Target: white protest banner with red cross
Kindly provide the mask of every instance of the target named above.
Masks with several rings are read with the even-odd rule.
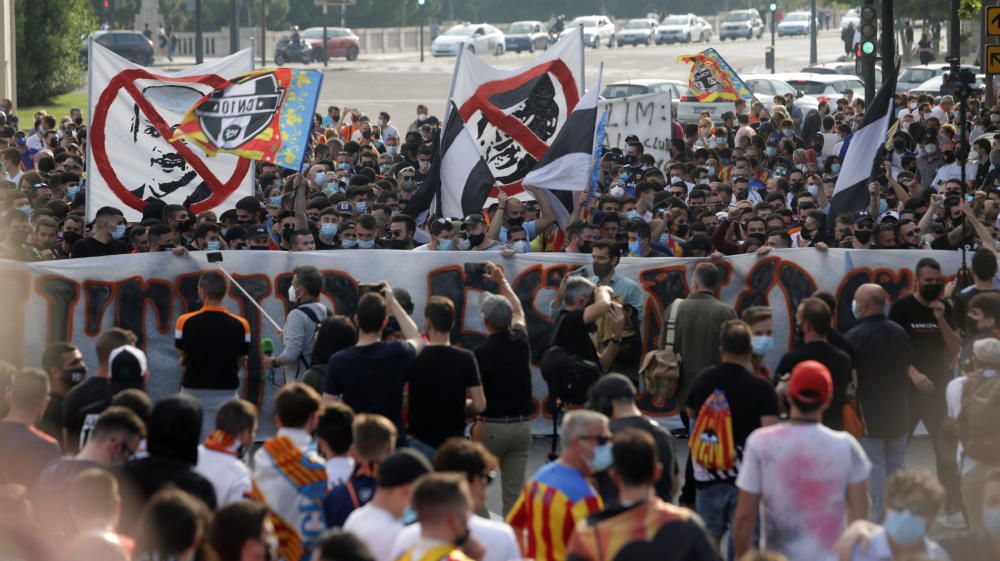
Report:
[[[226,154],[210,158],[184,142],[167,142],[189,108],[225,81],[253,69],[252,51],[247,49],[221,59],[173,73],[162,72],[133,64],[93,42],[88,81],[90,122],[86,193],[87,219],[93,219],[100,207],[112,206],[122,210],[127,221],[142,220],[143,211],[149,203],[180,204],[187,206],[195,214],[211,210],[218,214],[234,207],[238,199],[255,193],[252,161]]]

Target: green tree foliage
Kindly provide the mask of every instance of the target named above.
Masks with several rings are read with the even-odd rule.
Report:
[[[82,84],[84,73],[79,63],[79,56],[83,37],[95,27],[95,17],[90,0],[15,0],[16,24],[16,36],[17,86],[19,102],[24,105],[46,104],[56,96],[70,92]]]

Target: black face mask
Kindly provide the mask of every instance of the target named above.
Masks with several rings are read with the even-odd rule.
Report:
[[[64,370],[61,374],[62,382],[70,387],[75,386],[81,382],[86,378],[87,372],[86,366],[82,366],[74,369]]]
[[[593,241],[583,241],[578,244],[579,249],[582,253],[589,254],[592,252],[593,245]]]
[[[942,153],[942,158],[945,163],[952,163],[956,161],[956,157],[954,152],[948,151]]]
[[[920,297],[928,301],[933,301],[938,299],[942,292],[944,287],[943,283],[931,283],[927,284],[921,284],[919,288]]]
[[[520,226],[524,223],[524,219],[523,217],[520,217],[516,218],[508,218],[507,220],[508,226],[512,227],[515,226]]]
[[[265,251],[269,249],[267,246],[248,246],[249,251],[250,250],[263,250]]]
[[[193,226],[194,222],[191,218],[183,221],[179,221],[176,229],[180,232],[187,232],[191,230]]]
[[[340,121],[340,115],[332,115],[331,117],[331,121],[335,123]]]
[[[905,148],[905,141],[895,141],[893,146],[896,151],[903,151]]]
[[[791,186],[792,192],[798,192],[802,190],[804,186],[803,182],[797,181],[796,182],[792,182],[788,184]]]
[[[858,230],[853,233],[854,238],[861,244],[867,244],[870,240],[872,235],[872,231],[864,230]]]
[[[392,239],[388,244],[391,249],[408,249],[408,240],[396,239]]]
[[[67,231],[63,233],[63,240],[65,244],[71,247],[78,241],[83,237],[74,232]]]
[[[677,227],[677,235],[682,237],[686,235],[689,229],[689,225],[687,224],[679,224]]]
[[[469,235],[468,238],[469,242],[473,248],[477,247],[485,241],[486,234],[484,233],[473,235]]]

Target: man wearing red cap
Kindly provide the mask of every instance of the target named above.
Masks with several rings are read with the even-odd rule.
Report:
[[[747,439],[742,465],[736,483],[740,491],[734,525],[734,546],[737,559],[750,550],[760,502],[764,505],[759,547],[783,553],[790,559],[833,560],[832,547],[848,523],[866,518],[868,513],[867,483],[871,464],[861,445],[848,433],[829,429],[821,423],[824,410],[828,408],[833,394],[833,382],[828,369],[820,362],[809,360],[800,363],[793,368],[789,383],[790,417],[788,422],[758,429]]]

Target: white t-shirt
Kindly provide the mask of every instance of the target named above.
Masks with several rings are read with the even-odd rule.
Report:
[[[242,499],[252,491],[250,469],[237,456],[209,449],[202,445],[198,446],[198,460],[195,471],[202,475],[211,482],[215,490],[219,507],[223,506]]]
[[[326,463],[326,467],[329,489],[347,481],[353,473],[355,466],[355,460],[349,456],[342,456],[329,459]]]
[[[742,465],[735,485],[743,491],[760,495],[764,507],[760,546],[782,553],[792,560],[833,561],[832,547],[845,528],[846,516],[846,493],[848,486],[866,481],[872,465],[857,440],[846,432],[834,431],[818,423],[799,423],[789,422],[756,430],[747,438]]]
[[[397,558],[391,555],[393,546],[398,535],[404,528],[403,522],[386,510],[369,503],[351,512],[344,524],[343,530],[354,534],[366,544],[373,555],[376,561],[393,561]]]
[[[960,376],[950,381],[946,388],[946,395],[947,413],[949,417],[957,421],[962,408],[962,398],[964,387],[969,380],[968,376]],[[964,475],[979,464],[976,460],[964,456],[964,449],[962,444],[959,440],[957,447],[957,461],[961,474]]]
[[[469,520],[470,538],[483,547],[485,554],[481,561],[512,561],[522,558],[513,530],[505,523],[484,518],[474,514]],[[397,559],[405,553],[407,549],[415,545],[420,541],[421,533],[421,525],[417,523],[406,527],[399,534],[392,549],[392,558]]]

